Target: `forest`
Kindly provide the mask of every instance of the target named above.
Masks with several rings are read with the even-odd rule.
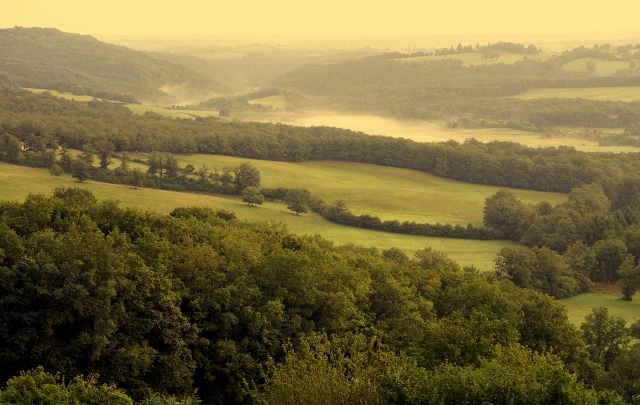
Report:
[[[54,29],[17,27],[10,29],[0,29],[0,72],[20,86],[69,91],[80,95],[85,94],[128,102],[135,100],[143,100],[167,103],[175,102],[174,98],[158,89],[166,85],[182,85],[191,93],[205,95],[215,92],[228,92],[228,87],[196,72],[186,66],[153,58],[146,53],[104,43],[90,36],[66,33]]]
[[[590,315],[579,330],[569,324],[563,307],[548,295],[515,286],[512,282],[459,267],[442,254],[427,248],[410,257],[394,249],[380,251],[352,246],[336,247],[319,237],[298,237],[275,225],[238,221],[232,213],[192,207],[175,210],[168,216],[119,207],[116,201],[98,201],[86,189],[61,187],[48,196],[31,195],[22,203],[0,203],[1,301],[1,378],[10,382],[0,394],[1,403],[22,403],[29,398],[79,398],[84,403],[98,403],[112,397],[120,403],[193,403],[288,403],[295,394],[308,403],[501,403],[621,404],[637,395],[637,376],[630,365],[638,361],[637,323],[629,328],[602,308]],[[63,384],[37,366],[56,370],[72,384]]]

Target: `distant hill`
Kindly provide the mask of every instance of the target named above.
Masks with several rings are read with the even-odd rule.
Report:
[[[10,29],[0,29],[0,73],[4,73],[19,84],[26,86],[61,86],[66,88],[79,85],[89,90],[124,94],[145,102],[168,104],[178,102],[184,97],[201,98],[211,94],[228,92],[229,88],[201,74],[186,66],[154,58],[147,53],[105,43],[90,36],[66,33],[50,28],[25,28],[18,27]]]

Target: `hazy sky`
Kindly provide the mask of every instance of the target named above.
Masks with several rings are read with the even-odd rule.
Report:
[[[599,33],[627,31],[640,31],[640,0],[610,0],[606,2],[566,0],[447,0],[429,1],[387,0],[383,1],[359,0],[205,0],[153,0],[0,0],[0,27],[29,26],[55,27],[64,31],[88,34],[210,34],[233,33],[283,33],[390,35],[418,35],[484,33]]]

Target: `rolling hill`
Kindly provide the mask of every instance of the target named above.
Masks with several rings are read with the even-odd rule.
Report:
[[[86,35],[72,34],[49,28],[17,28],[0,30],[0,71],[16,82],[26,87],[64,88],[68,91],[74,90],[80,92],[106,92],[123,94],[145,102],[160,104],[174,103],[186,95],[194,97],[205,97],[209,94],[227,92],[227,87],[185,66],[151,57],[147,53],[105,43]]]

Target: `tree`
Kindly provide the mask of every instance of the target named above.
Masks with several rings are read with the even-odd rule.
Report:
[[[593,312],[585,317],[585,321],[580,328],[592,360],[600,364],[607,369],[626,346],[629,341],[629,330],[625,327],[626,322],[623,318],[615,316],[609,316],[607,307],[598,307],[593,309]]]
[[[18,404],[22,405],[39,404],[62,405],[84,404],[91,405],[105,404],[118,405],[133,405],[133,401],[122,391],[106,384],[97,385],[97,375],[91,375],[87,378],[76,377],[66,385],[58,374],[54,375],[44,372],[43,366],[32,370],[23,372],[18,376],[11,378],[7,383],[7,389],[0,391],[0,404]]]
[[[625,300],[630,301],[632,300],[633,296],[640,288],[640,266],[634,266],[634,260],[631,255],[627,255],[617,271],[618,278],[618,284]]]
[[[248,162],[245,162],[236,167],[233,171],[235,176],[235,190],[237,194],[241,194],[244,189],[251,186],[256,187],[260,187],[260,172]]]
[[[587,71],[590,73],[594,73],[596,69],[596,63],[594,60],[591,60],[587,61]]]
[[[262,205],[264,201],[264,196],[260,192],[258,188],[253,186],[249,186],[242,190],[242,201],[248,203],[249,207],[255,204]]]
[[[286,194],[284,199],[287,204],[287,209],[294,211],[297,215],[300,213],[307,213],[306,205],[309,201],[310,193],[305,189],[296,188],[288,190]]]
[[[134,186],[135,189],[144,185],[144,180],[145,176],[143,172],[138,168],[134,168],[131,172],[130,180],[131,182],[130,184]]]
[[[77,158],[72,161],[71,169],[72,173],[72,177],[76,179],[81,182],[90,178],[91,177],[90,172],[90,165],[84,160],[80,158]]]
[[[57,178],[63,174],[64,174],[64,172],[62,168],[57,164],[53,164],[50,169],[49,174]]]
[[[17,163],[20,159],[22,150],[20,143],[18,139],[12,135],[8,134],[3,134],[0,138],[0,159],[12,163]]]
[[[123,152],[121,158],[121,163],[119,167],[115,170],[116,173],[124,183],[125,179],[126,180],[129,174],[129,155],[125,152]]]
[[[93,145],[98,155],[100,163],[100,168],[107,169],[112,160],[110,158],[115,146],[110,141],[103,139],[99,140],[95,141]]]

